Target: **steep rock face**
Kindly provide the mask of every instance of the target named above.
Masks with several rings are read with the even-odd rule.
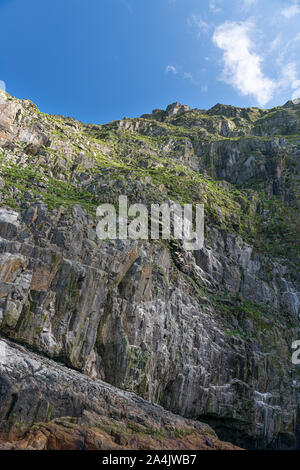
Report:
[[[158,111],[132,121],[127,119],[104,126],[84,125],[68,118],[43,115],[28,101],[23,102],[4,95],[0,118],[3,155],[1,163],[2,203],[0,210],[0,332],[4,336],[94,378],[99,378],[120,388],[132,391],[181,415],[209,422],[225,438],[245,447],[296,447],[299,422],[299,370],[291,361],[291,344],[299,335],[299,217],[299,138],[293,135],[267,138],[251,137],[261,120],[268,121],[266,132],[276,127],[283,111],[242,110],[218,105],[210,111],[191,110],[176,103],[164,112]],[[201,251],[185,252],[181,242],[99,241],[96,236],[96,206],[101,202],[116,201],[119,194],[128,195],[131,202],[205,202],[206,226],[205,246]],[[3,420],[11,403],[11,394],[3,393]],[[298,122],[298,108],[296,103],[292,118]]]

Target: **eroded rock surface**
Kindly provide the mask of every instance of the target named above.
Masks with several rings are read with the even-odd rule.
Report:
[[[0,340],[0,410],[6,419],[1,422],[0,429],[1,436],[6,441],[0,441],[0,449],[55,450],[66,450],[149,449],[234,449],[233,445],[221,442],[211,428],[207,425],[177,416],[128,392],[123,391],[98,380],[94,380],[84,375],[66,368],[60,364],[31,353],[27,350],[4,340]],[[7,409],[7,395],[11,400]]]
[[[177,414],[210,423],[222,438],[248,448],[296,448],[299,428],[299,367],[291,363],[291,343],[299,338],[299,158],[300,152],[299,103],[268,111],[217,105],[209,111],[192,110],[177,103],[137,119],[126,119],[103,126],[84,125],[70,118],[44,115],[29,101],[16,100],[5,94],[0,109],[2,158],[1,162],[0,255],[0,335],[76,370],[84,383],[100,379],[121,389],[128,390]],[[201,202],[205,204],[206,228],[204,249],[193,252],[185,251],[181,242],[113,241],[98,241],[96,234],[96,207],[101,202],[116,202],[121,194],[128,195],[130,202]],[[9,414],[12,429],[18,422],[26,422],[28,414],[15,390],[6,391],[4,368],[0,376],[3,385],[1,418],[6,425],[8,410],[15,399],[14,409],[20,409],[19,416]],[[46,435],[39,448],[56,446],[48,440],[61,433],[55,420],[34,429],[24,445],[30,447],[36,436]],[[46,404],[51,398],[51,390],[47,391],[41,376],[37,386],[35,370],[27,387]],[[81,404],[76,402],[70,412],[66,409],[51,418],[80,417]],[[82,437],[84,421],[75,421],[74,434]],[[51,404],[59,410],[58,394],[53,393]],[[66,393],[73,394],[73,381]],[[59,366],[63,374],[74,374]],[[59,372],[55,380],[60,388]],[[38,419],[45,421],[45,414]]]

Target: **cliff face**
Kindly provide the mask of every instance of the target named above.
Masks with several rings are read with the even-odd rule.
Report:
[[[0,225],[0,335],[14,342],[8,345],[18,358],[19,350],[14,344],[23,344],[24,362],[30,350],[42,356],[63,364],[57,368],[55,383],[63,391],[67,374],[77,374],[78,380],[91,384],[99,379],[120,389],[127,390],[182,416],[209,423],[221,438],[247,448],[296,448],[299,431],[299,367],[291,363],[292,341],[299,339],[300,276],[299,272],[300,106],[296,101],[268,111],[256,108],[242,109],[218,104],[209,111],[188,108],[177,103],[136,119],[125,119],[105,125],[85,125],[70,118],[43,114],[30,102],[15,99],[1,91],[0,111],[1,189]],[[118,195],[128,195],[129,203],[174,201],[205,204],[205,245],[202,250],[187,252],[179,241],[99,241],[96,235],[96,207],[103,202],[117,203]],[[16,367],[6,387],[6,355],[2,355],[0,373],[1,402],[0,409],[3,433],[31,425],[34,419],[23,404],[27,393],[32,393],[35,421],[55,426],[58,418],[74,417],[79,434],[83,430],[81,398],[74,402],[71,408],[56,406],[60,392],[46,392],[45,379],[32,373],[28,379]],[[74,385],[72,381],[67,391],[71,396]]]

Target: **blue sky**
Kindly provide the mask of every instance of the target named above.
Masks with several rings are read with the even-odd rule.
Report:
[[[270,108],[300,96],[300,0],[41,0],[0,0],[0,45],[0,88],[19,98],[30,98],[44,112],[72,116],[84,122],[103,123],[126,116],[134,117],[177,101],[197,108],[209,108],[218,102],[240,106],[260,106]]]

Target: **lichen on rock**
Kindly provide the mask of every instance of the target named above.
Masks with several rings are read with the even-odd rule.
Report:
[[[0,108],[0,335],[24,346],[22,362],[32,351],[61,364],[62,384],[56,376],[57,387],[63,387],[64,374],[75,374],[83,381],[101,380],[187,418],[209,423],[221,438],[246,448],[295,448],[299,443],[299,370],[291,361],[291,345],[299,336],[300,281],[299,272],[300,106],[298,102],[269,110],[218,105],[210,110],[191,109],[178,103],[135,119],[125,119],[104,125],[83,124],[71,118],[43,114],[30,102],[15,99],[6,94]],[[97,240],[95,210],[102,201],[116,203],[122,194],[128,195],[129,202],[158,203],[169,201],[205,204],[205,244],[202,250],[187,252],[179,241]],[[45,442],[34,444],[39,448],[51,447],[53,433],[62,434],[58,419],[74,418],[74,436],[84,441],[90,427],[77,420],[81,404],[71,395],[69,409],[58,407],[56,395],[46,397],[43,385],[30,440],[22,446],[30,446],[46,435]],[[25,390],[13,374],[8,387],[5,357],[0,374],[2,429],[6,432],[9,420],[12,430],[20,422],[27,428],[33,424],[25,414],[12,418],[11,403],[26,401]],[[91,446],[103,438],[93,435]]]

